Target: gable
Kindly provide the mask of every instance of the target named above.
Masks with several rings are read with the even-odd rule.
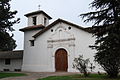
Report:
[[[73,31],[72,33],[70,28],[69,30],[69,25],[67,25],[63,23],[60,23],[51,28],[51,30],[53,30],[49,37],[49,40],[66,40],[72,38],[74,38]]]
[[[89,33],[89,31],[82,27],[72,23],[61,19],[59,19],[55,21],[49,25],[41,31],[40,31],[33,36],[35,38],[36,38],[40,35],[45,32],[51,28],[55,25],[59,23],[66,23],[67,24],[75,27],[88,33]]]

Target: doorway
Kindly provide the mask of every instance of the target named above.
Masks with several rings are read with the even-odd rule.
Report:
[[[55,54],[55,66],[56,72],[60,71],[61,72],[67,72],[68,66],[68,55],[66,50],[64,49],[58,49]]]

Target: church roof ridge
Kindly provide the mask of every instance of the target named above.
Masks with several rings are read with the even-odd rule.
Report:
[[[50,19],[52,19],[52,17],[51,17],[46,13],[42,10],[38,10],[38,11],[31,12],[24,15],[24,16],[28,17],[32,15],[41,14],[42,13]]]
[[[54,21],[54,22],[50,24],[42,30],[37,33],[31,37],[33,37],[36,38],[43,33],[48,30],[53,26],[58,23],[61,22],[74,26],[79,29],[83,30],[89,33],[91,33],[89,31],[82,27],[73,23],[67,21],[59,18],[58,19]]]

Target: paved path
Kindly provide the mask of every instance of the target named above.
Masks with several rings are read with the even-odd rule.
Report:
[[[60,72],[37,72],[39,73],[31,72],[23,72],[29,76],[14,77],[5,78],[1,79],[0,80],[37,80],[37,79],[46,77],[51,76],[56,76],[69,75],[76,74],[78,73],[74,73]]]

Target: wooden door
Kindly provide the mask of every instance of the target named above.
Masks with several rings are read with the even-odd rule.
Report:
[[[56,71],[63,71],[67,72],[68,65],[68,61],[67,54],[66,50],[62,49],[60,49],[56,51],[55,56],[55,67]]]

